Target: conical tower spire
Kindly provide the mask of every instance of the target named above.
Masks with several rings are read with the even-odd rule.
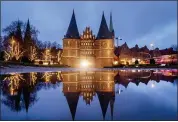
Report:
[[[77,25],[75,17],[74,9],[73,8],[73,12],[71,20],[66,34],[64,38],[78,39],[80,38]]]
[[[99,30],[98,32],[97,39],[112,39],[112,36],[108,28],[104,14],[104,11],[102,17],[102,18]]]
[[[25,107],[26,113],[28,113],[28,111],[30,103],[30,93],[28,87],[24,87],[23,90],[23,96]]]
[[[114,107],[115,97],[115,93],[113,93],[113,95],[110,101],[111,114],[111,120],[113,120]]]
[[[76,111],[79,98],[79,93],[77,92],[71,93],[73,92],[68,92],[70,93],[65,93],[65,95],[67,102],[69,106],[70,111],[72,116],[72,120],[76,119],[75,118],[75,115]]]
[[[26,48],[31,45],[32,45],[32,41],[31,32],[31,28],[29,19],[28,18],[27,22],[25,34],[24,39],[24,44],[26,47],[24,48]]]
[[[112,34],[113,38],[115,34],[114,35],[114,31],[112,19],[112,12],[110,12],[110,25],[109,29]]]
[[[110,100],[110,96],[111,96],[109,92],[97,92],[99,101],[100,102],[101,110],[102,110],[103,120],[105,120],[105,117],[107,110]]]

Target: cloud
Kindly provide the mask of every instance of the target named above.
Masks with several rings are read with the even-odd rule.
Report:
[[[173,22],[168,23],[164,26],[162,27],[158,27],[154,26],[156,27],[154,28],[149,32],[144,35],[143,36],[131,41],[128,45],[130,46],[135,44],[139,44],[139,46],[142,46],[147,45],[147,47],[150,47],[151,42],[152,43],[156,46],[155,47],[167,48],[171,46],[171,45],[176,43],[177,41],[177,21],[173,21]]]
[[[10,24],[10,22],[19,19],[25,21],[29,18],[31,23],[37,27],[40,32],[39,39],[43,41],[56,41],[62,44],[62,39],[66,33],[72,14],[72,10],[75,9],[76,18],[78,27],[80,33],[82,33],[86,26],[90,26],[96,36],[97,35],[99,27],[101,21],[102,11],[105,11],[105,16],[109,26],[109,17],[110,11],[112,11],[113,17],[113,22],[116,36],[122,36],[123,40],[131,44],[133,47],[136,43],[135,39],[146,38],[146,35],[153,35],[153,31],[156,26],[158,31],[167,26],[169,26],[169,23],[177,20],[177,14],[176,9],[177,11],[176,1],[115,1],[13,1],[15,2],[9,1],[3,1],[2,4],[1,15],[2,13],[1,24],[3,28]],[[171,35],[169,32],[170,37],[163,37],[166,38],[171,38],[172,40],[176,40],[175,34]],[[147,44],[150,40],[146,40],[145,44]],[[161,47],[165,47],[164,43]]]

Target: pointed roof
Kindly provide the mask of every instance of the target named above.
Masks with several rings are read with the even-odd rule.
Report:
[[[25,47],[23,48],[27,48],[27,47],[30,45],[28,44],[33,45],[32,36],[31,27],[29,19],[27,21],[25,33],[24,38],[24,45]]]
[[[114,32],[113,24],[112,19],[112,11],[110,14],[110,25],[109,29],[113,37],[115,35]]]
[[[113,93],[109,92],[97,92],[98,96],[98,97],[102,111],[103,119],[105,119],[105,116],[107,111],[108,105],[110,101],[111,95]]]
[[[111,115],[111,120],[113,120],[114,107],[115,97],[114,91],[113,94],[111,101],[110,99],[110,103]]]
[[[145,46],[140,48],[140,51],[145,52],[149,52],[149,50],[146,45]]]
[[[77,92],[69,92],[65,93],[65,95],[67,102],[69,106],[69,107],[72,117],[73,121],[75,119],[75,115],[76,111],[79,98],[79,93]]]
[[[23,96],[25,107],[26,113],[28,113],[28,111],[30,103],[30,91],[29,93],[28,87],[24,87],[23,90]]]
[[[75,17],[74,9],[73,12],[71,20],[66,34],[64,38],[78,39],[80,38],[77,25]]]
[[[20,105],[21,97],[21,93],[22,93],[21,89],[18,89],[18,93],[15,97],[15,109],[16,111],[20,111],[21,107]]]
[[[122,45],[121,44],[121,48],[126,47],[124,48],[129,48],[126,42]]]
[[[104,11],[102,17],[102,18],[100,26],[97,37],[97,39],[112,39],[112,37],[111,33],[108,28],[104,14]]]

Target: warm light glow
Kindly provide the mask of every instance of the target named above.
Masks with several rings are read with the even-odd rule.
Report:
[[[50,50],[48,49],[45,51],[50,52]]]
[[[136,70],[132,70],[132,72],[136,72]]]
[[[6,50],[5,51],[5,61],[11,60],[14,56],[16,59],[17,60],[19,60],[21,56],[22,57],[24,52],[20,50],[20,46],[19,42],[16,42],[12,36],[11,43],[12,44],[8,46],[10,47]]]
[[[114,61],[113,63],[114,65],[118,65],[118,61]]]
[[[44,77],[45,81],[46,82],[50,82],[52,74],[53,73],[47,72],[46,71],[43,75],[42,80]]]
[[[135,62],[135,58],[132,58],[132,62]]]
[[[15,42],[15,40],[12,40],[12,44],[16,43]]]
[[[31,61],[35,60],[36,58],[37,60],[37,51],[35,47],[36,46],[30,46],[30,56],[29,56]]]
[[[89,62],[86,60],[82,60],[80,65],[81,65],[82,68],[85,68],[89,66]]]
[[[51,50],[49,49],[44,49],[46,50],[42,53],[43,55],[43,59],[47,61],[50,61],[51,63],[51,56],[52,58],[51,54]]]
[[[46,62],[44,62],[43,65],[48,65],[48,63]]]

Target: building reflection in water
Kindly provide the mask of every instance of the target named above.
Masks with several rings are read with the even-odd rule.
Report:
[[[72,115],[73,120],[74,120],[77,106],[79,98],[79,96],[82,96],[84,101],[87,103],[85,104],[91,104],[92,101],[94,96],[97,94],[100,104],[102,110],[103,118],[105,118],[105,116],[109,103],[111,106],[111,113],[113,114],[114,101],[115,97],[114,84],[114,77],[116,73],[114,72],[109,71],[91,72],[86,72],[82,71],[84,72],[64,72],[62,73],[63,83],[63,91],[67,101],[69,105],[70,110]]]
[[[59,88],[62,80],[63,85],[62,90],[68,104],[73,120],[74,120],[79,99],[81,96],[87,105],[91,105],[94,97],[98,97],[100,105],[102,111],[103,119],[105,119],[106,112],[109,105],[110,105],[111,118],[113,119],[114,108],[115,96],[116,94],[120,95],[123,91],[120,86],[128,87],[129,83],[134,83],[138,86],[141,82],[147,85],[150,80],[152,82],[151,86],[152,88],[156,87],[156,82],[165,81],[173,83],[177,79],[178,74],[177,70],[157,70],[153,71],[147,70],[124,70],[114,71],[107,70],[103,71],[84,71],[66,72],[68,71],[63,72],[59,71],[60,72],[54,72],[36,73],[34,72],[22,74],[17,74],[3,75],[1,81],[1,89],[3,97],[2,98],[2,103],[11,108],[11,110],[16,111],[26,110],[27,113],[29,108],[38,101],[37,92],[43,88],[46,89],[55,88]]]

